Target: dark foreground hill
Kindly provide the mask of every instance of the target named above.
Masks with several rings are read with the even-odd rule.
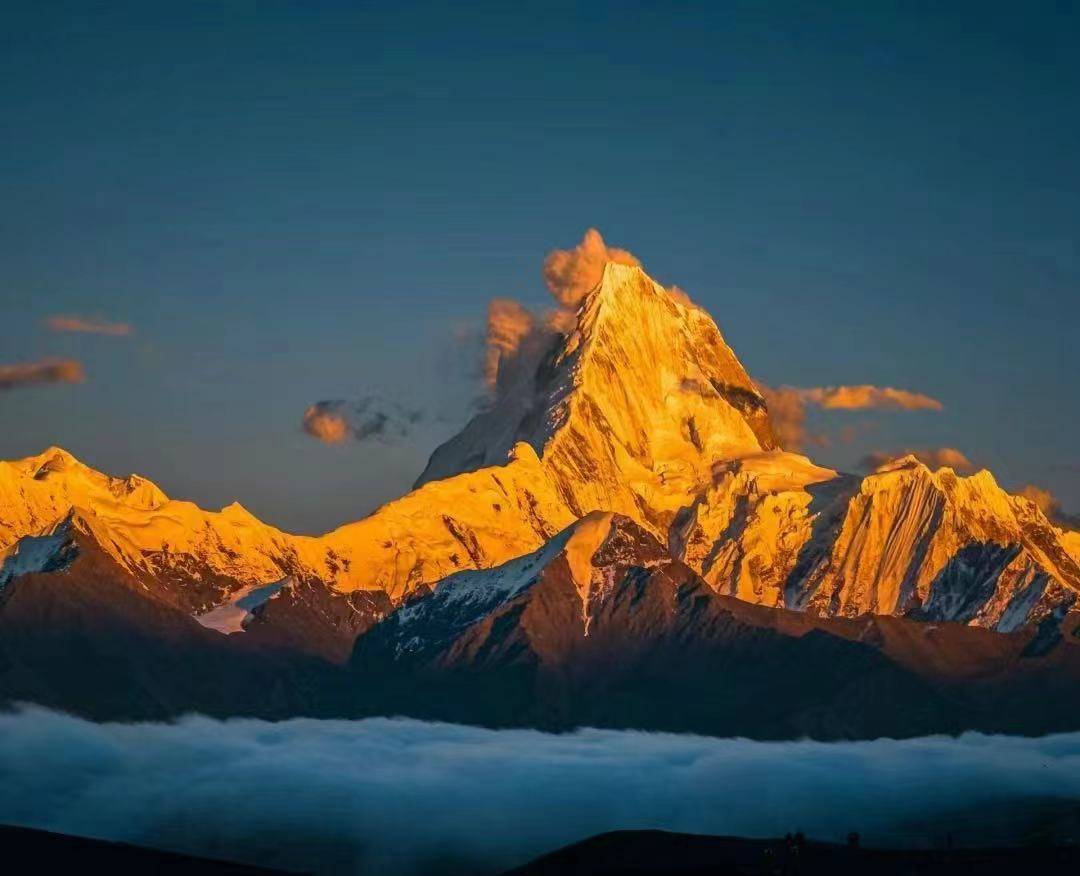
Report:
[[[23,872],[46,873],[80,872],[99,873],[115,876],[154,874],[158,876],[186,876],[193,873],[208,876],[282,876],[283,872],[253,866],[190,856],[137,846],[18,827],[0,826],[0,845],[3,849],[5,863],[4,872],[14,874]]]
[[[1011,876],[1016,873],[1062,874],[1080,872],[1080,847],[1033,847],[1000,849],[913,851],[869,849],[816,842],[796,842],[792,840],[761,840],[671,833],[660,831],[622,831],[603,834],[550,853],[510,872],[505,876],[648,876],[663,874],[726,876],[762,876],[774,874],[789,876],[902,876],[946,876],[970,874]]]
[[[818,876],[950,876],[968,874],[1011,876],[1015,873],[1060,874],[1080,872],[1080,847],[1040,846],[988,849],[898,850],[874,849],[792,839],[753,839],[673,833],[662,831],[617,831],[599,835],[555,851],[508,872],[503,876],[655,876],[672,873],[681,876]],[[283,876],[286,872],[221,860],[202,858],[139,846],[18,827],[0,826],[0,840],[11,872],[59,873],[77,870],[121,876],[150,874],[169,876]]]

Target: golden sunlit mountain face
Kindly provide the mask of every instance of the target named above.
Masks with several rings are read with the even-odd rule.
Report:
[[[755,384],[706,311],[651,279],[628,252],[608,248],[599,233],[591,229],[576,249],[551,253],[544,266],[558,308],[535,315],[516,302],[499,300],[491,306],[484,376],[490,398],[460,433],[436,449],[413,491],[359,520],[317,537],[295,536],[263,523],[236,503],[216,513],[172,499],[143,478],[116,479],[100,474],[58,448],[2,465],[1,548],[14,557],[21,539],[50,533],[73,511],[83,517],[108,554],[136,577],[208,575],[217,583],[186,606],[196,617],[220,610],[236,594],[289,578],[317,581],[334,593],[379,592],[394,604],[460,570],[491,568],[535,550],[575,520],[593,513],[618,513],[642,526],[720,592],[754,603],[826,615],[919,614],[1007,630],[1068,610],[1080,588],[1074,540],[1045,517],[1052,508],[1037,495],[1009,497],[986,471],[964,478],[955,472],[973,467],[957,450],[878,459],[867,477],[843,474],[780,447],[790,437],[783,397],[823,408],[940,409],[939,401],[917,392],[864,385],[772,390]],[[324,403],[305,414],[305,427],[324,442],[343,443],[363,424]],[[957,563],[979,567],[982,583],[948,583]],[[979,589],[976,599],[943,588]]]

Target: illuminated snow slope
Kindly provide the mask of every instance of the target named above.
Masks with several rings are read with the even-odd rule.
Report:
[[[575,521],[596,511],[623,515],[657,537],[719,592],[764,605],[796,608],[820,615],[897,614],[952,620],[1004,630],[1066,613],[1080,592],[1080,537],[1055,528],[1030,501],[1006,494],[985,470],[965,479],[946,467],[933,472],[911,457],[890,464],[864,478],[839,474],[777,447],[763,398],[707,313],[674,298],[637,267],[608,264],[601,283],[584,300],[572,330],[550,337],[550,347],[526,376],[502,387],[494,403],[434,453],[415,490],[364,518],[319,537],[293,536],[261,522],[236,503],[214,513],[168,497],[154,484],[137,476],[115,478],[96,472],[60,448],[0,465],[0,548],[10,580],[73,512],[104,551],[137,579],[164,589],[166,599],[228,633],[247,617],[228,608],[253,590],[282,580],[317,582],[332,594],[382,590],[394,604],[416,590],[466,570],[491,568],[536,551]],[[570,553],[574,569],[590,562],[588,552]],[[507,573],[501,571],[483,586],[506,587]],[[574,572],[580,587],[590,575]]]

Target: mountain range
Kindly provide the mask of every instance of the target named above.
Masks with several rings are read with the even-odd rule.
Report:
[[[105,476],[59,448],[0,464],[0,695],[104,717],[154,717],[198,709],[214,714],[409,714],[453,720],[561,728],[583,724],[689,730],[774,737],[895,735],[974,728],[1033,732],[1080,727],[1065,701],[1080,679],[1080,536],[1055,526],[1031,500],[1005,492],[986,470],[967,477],[904,456],[864,476],[840,473],[780,447],[764,397],[706,312],[652,281],[640,267],[610,263],[571,319],[502,354],[490,404],[434,453],[411,493],[318,538],[283,533],[234,504],[214,513],[171,498],[146,478]]]

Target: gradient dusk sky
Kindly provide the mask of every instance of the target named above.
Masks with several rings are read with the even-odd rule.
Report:
[[[461,427],[480,388],[480,340],[487,300],[500,295],[546,305],[540,265],[549,249],[574,245],[590,225],[638,256],[657,281],[680,286],[712,314],[753,376],[772,385],[877,384],[940,398],[944,411],[814,413],[833,443],[808,451],[824,463],[851,469],[872,449],[957,447],[1011,489],[1030,482],[1056,492],[1066,510],[1080,512],[1080,12],[1069,3],[492,3],[7,3],[0,12],[2,366],[61,358],[83,363],[86,380],[0,389],[0,458],[26,456],[58,443],[105,472],[144,474],[170,494],[216,508],[236,499],[269,523],[314,532],[356,518],[409,487],[435,444]],[[424,414],[407,438],[322,444],[300,429],[305,407],[321,399],[356,399],[373,394]],[[80,325],[48,325],[59,314],[92,322]]]

